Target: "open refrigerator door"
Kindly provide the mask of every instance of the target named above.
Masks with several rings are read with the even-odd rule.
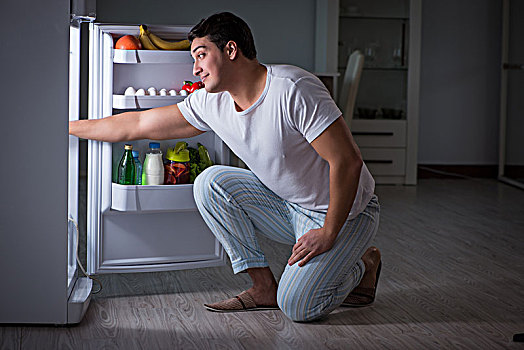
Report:
[[[124,149],[124,143],[113,143],[88,141],[88,182],[87,255],[88,273],[139,272],[195,268],[224,265],[225,261],[224,251],[199,214],[194,201],[192,184],[162,185],[121,185],[116,183],[117,168]],[[139,25],[100,24],[92,23],[90,27],[89,80],[89,119],[98,119],[123,112],[171,105],[182,101],[185,97],[180,95],[154,96],[125,96],[124,91],[129,87],[147,89],[152,86],[158,91],[162,89],[179,91],[184,80],[194,80],[192,73],[193,61],[189,51],[139,50],[114,50],[114,42],[123,35],[139,35]],[[229,149],[213,132],[207,132],[193,138],[159,141],[163,153],[180,141],[186,141],[190,147],[196,147],[199,142],[206,147],[214,164],[230,164]],[[150,26],[150,30],[167,39],[177,40],[184,39],[191,28],[187,26]],[[142,163],[150,140],[128,141],[139,153]]]
[[[79,165],[79,141],[77,137],[69,136],[68,163],[68,265],[67,272],[68,276],[67,281],[68,295],[67,323],[79,323],[85,313],[90,302],[92,287],[92,280],[86,277],[78,277],[77,268],[77,259],[79,238],[78,221]],[[80,84],[80,23],[73,21],[70,27],[69,64],[69,121],[79,120]]]

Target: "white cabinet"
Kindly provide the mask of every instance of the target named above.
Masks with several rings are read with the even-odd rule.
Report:
[[[366,162],[377,183],[396,184],[416,184],[417,172],[417,150],[420,54],[421,10],[421,0],[317,0],[317,8],[331,9],[336,4],[338,11],[335,18],[334,11],[324,11],[317,14],[317,23],[338,23],[338,31],[334,32],[327,26],[317,26],[317,31],[324,32],[326,42],[337,42],[336,51],[329,51],[325,54],[336,58],[340,78],[338,86],[341,86],[348,57],[355,50],[361,51],[365,57],[364,66],[350,128]],[[323,55],[326,49],[335,45],[317,46],[317,59]],[[321,64],[316,69],[323,68]]]
[[[206,225],[197,209],[193,200],[193,184],[148,186],[115,184],[117,169],[124,148],[124,143],[112,143],[89,141],[88,168],[88,192],[87,255],[88,273],[132,272],[170,270],[224,265],[226,256],[220,244]],[[90,31],[89,119],[96,119],[127,111],[172,105],[183,100],[184,96],[123,96],[127,86],[146,89],[150,87],[172,89],[179,91],[184,80],[195,80],[192,71],[193,59],[188,51],[179,52],[113,49],[114,41],[123,34],[138,35],[139,27],[131,25],[117,25],[91,24]],[[207,132],[198,136],[183,140],[193,147],[200,143],[207,147],[214,164],[230,164],[229,149],[213,132]],[[150,26],[151,30],[167,38],[183,39],[190,28],[185,26]],[[150,140],[127,141],[139,152],[142,163]],[[164,152],[181,140],[160,140],[160,148]]]

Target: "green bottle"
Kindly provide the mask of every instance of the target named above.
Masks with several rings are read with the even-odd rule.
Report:
[[[120,161],[118,169],[118,184],[127,185],[131,185],[135,184],[136,180],[135,176],[136,170],[135,164],[133,159],[132,150],[132,145],[126,144],[124,148],[125,150],[123,155]]]

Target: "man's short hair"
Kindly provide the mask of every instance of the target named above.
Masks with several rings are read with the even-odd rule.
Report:
[[[222,51],[229,41],[234,41],[244,56],[249,59],[256,59],[256,51],[252,34],[250,29],[246,22],[237,16],[229,12],[223,12],[215,14],[203,19],[195,26],[191,30],[188,35],[188,39],[192,42],[196,38],[202,38],[207,37],[212,42],[216,44],[218,48]]]

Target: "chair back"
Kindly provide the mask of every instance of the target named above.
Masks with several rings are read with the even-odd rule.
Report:
[[[341,91],[339,97],[339,106],[342,110],[343,116],[349,127],[353,117],[353,113],[360,80],[364,62],[364,55],[357,50],[352,53],[348,58]]]

